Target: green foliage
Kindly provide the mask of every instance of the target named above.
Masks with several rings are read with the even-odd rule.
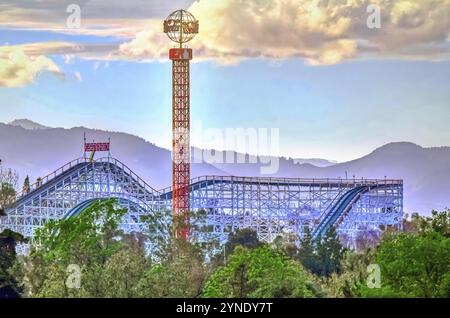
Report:
[[[0,165],[0,210],[14,201],[16,194],[16,190],[18,179],[18,175],[13,169],[4,168]],[[4,210],[3,213],[4,215]]]
[[[376,254],[376,262],[381,266],[382,287],[380,292],[384,292],[384,289],[392,290],[400,296],[417,297],[449,297],[448,290],[448,274],[450,271],[450,239],[437,232],[430,232],[417,235],[405,234],[403,233],[395,237],[383,240]]]
[[[4,184],[0,184],[0,206],[5,206],[9,204],[15,198],[16,194],[16,192],[12,185],[11,185],[7,183],[2,183]]]
[[[312,234],[309,228],[305,227],[304,231],[304,235],[300,243],[300,248],[298,252],[298,258],[304,267],[313,273],[318,271],[318,260],[317,256],[315,252],[315,248],[314,243],[312,239]]]
[[[297,246],[297,244],[298,236],[294,234],[290,233],[283,233],[275,238],[271,245],[272,246],[281,251],[291,259],[296,260],[299,258],[299,250]]]
[[[174,236],[172,222],[172,214],[170,210],[162,210],[158,211],[155,211],[142,219],[148,224],[148,230],[146,234],[147,239],[151,242],[151,257],[153,261],[158,262],[162,262],[167,260],[173,241]]]
[[[378,264],[381,269],[381,288],[368,288],[366,284],[359,284],[358,295],[362,297],[450,297],[450,239],[448,235],[449,211],[439,212],[434,211],[430,217],[422,217],[416,214],[412,216],[411,220],[404,223],[406,227],[404,233],[386,232],[375,253],[374,263]]]
[[[0,233],[0,255],[2,256],[0,259],[0,270],[3,272],[12,267],[14,264],[16,256],[16,250],[15,250],[17,243],[26,242],[26,239],[19,233],[14,232],[8,229],[6,229]]]
[[[338,236],[334,227],[331,227],[329,231],[326,234],[324,238],[320,238],[317,242],[313,241],[310,230],[306,227],[303,239],[301,240],[300,247],[298,254],[298,257],[303,266],[316,275],[329,277],[334,273],[340,273],[341,269],[341,261],[344,255],[345,250],[340,243]]]
[[[99,297],[108,296],[103,285],[102,279],[111,269],[111,263],[115,260],[113,256],[124,248],[124,244],[120,239],[124,235],[118,229],[119,220],[126,213],[126,209],[118,208],[116,200],[100,200],[87,209],[77,217],[48,222],[41,228],[36,231],[35,240],[30,253],[23,266],[24,284],[28,294],[34,297]],[[72,264],[79,266],[83,279],[81,288],[67,288],[66,281],[70,273],[67,272],[68,266]]]
[[[204,253],[203,246],[174,238],[174,227],[169,213],[159,214],[155,213],[148,221],[150,231],[145,235],[124,235],[118,228],[119,223],[126,210],[118,207],[116,200],[100,200],[76,217],[46,223],[36,234],[35,241],[30,254],[22,268],[24,284],[29,295],[33,297],[92,297],[96,298],[117,297],[195,297],[200,294],[207,275],[206,267],[203,257]],[[69,288],[66,283],[70,275],[68,268],[73,264],[79,266],[81,273],[81,283],[79,288]],[[145,244],[149,239],[153,239],[151,250],[160,253],[152,260],[146,256]],[[161,220],[155,220],[155,216],[166,216]]]
[[[421,218],[420,221],[420,233],[427,233],[434,232],[439,233],[447,238],[450,237],[450,210],[441,212],[433,211],[431,217]]]
[[[100,271],[101,273],[101,280],[100,284],[104,293],[103,297],[126,298],[141,297],[138,287],[139,282],[144,275],[150,264],[142,248],[136,246],[134,247],[127,247],[120,250],[111,256]]]
[[[368,276],[367,269],[369,265],[374,263],[375,255],[373,249],[367,249],[363,251],[351,251],[349,250],[345,251],[341,264],[341,273],[332,273],[330,277],[323,277],[321,280],[321,287],[326,293],[328,297],[339,298],[354,298],[360,296],[360,290],[365,287]]]
[[[147,239],[151,244],[150,249],[150,256],[153,262],[163,262],[167,261],[171,254],[173,247],[177,245],[176,233],[176,229],[186,227],[186,217],[181,215],[173,215],[172,211],[168,210],[163,210],[159,211],[155,211],[142,219],[148,224],[148,230],[145,235]],[[206,213],[203,209],[198,211],[191,211],[189,214],[189,241],[197,247],[201,249],[204,257],[212,258],[217,251],[219,243],[217,239],[210,235],[211,229],[205,226],[205,221]]]
[[[439,287],[438,294],[441,297],[450,298],[450,271],[446,273],[443,276]]]
[[[0,233],[0,295],[6,294],[11,295],[17,295],[20,291],[20,287],[18,286],[17,279],[11,272],[16,261],[16,250],[15,250],[17,243],[27,242],[22,235],[14,232],[8,229],[7,229]],[[7,289],[9,292],[5,293]]]
[[[80,264],[88,264],[91,262],[104,262],[114,253],[120,248],[120,242],[115,238],[122,234],[118,229],[118,225],[123,215],[128,211],[118,207],[115,199],[109,200],[99,200],[77,217],[58,220],[50,220],[41,228],[36,231],[35,240],[37,243],[32,251],[32,255],[36,253],[42,254],[45,261],[70,262]]]
[[[370,249],[360,252],[347,252],[342,264],[341,274],[332,274],[329,278],[322,281],[322,286],[326,291],[329,297],[449,297],[450,283],[450,244],[448,235],[449,212],[433,212],[431,217],[424,218],[416,214],[412,216],[411,220],[405,220],[405,233],[398,233],[391,231],[386,231],[377,249]],[[366,281],[368,277],[367,268],[369,264],[376,264],[380,266],[381,272],[381,288],[369,288]]]
[[[230,236],[225,248],[228,252],[226,262],[222,262],[222,249],[218,249],[217,243],[209,239],[206,233],[191,238],[193,242],[176,239],[176,218],[172,220],[171,212],[155,213],[148,218],[149,233],[126,235],[119,230],[119,223],[126,210],[120,208],[115,200],[101,200],[75,218],[47,222],[37,233],[30,254],[23,261],[15,262],[15,243],[24,239],[19,235],[9,231],[0,234],[0,290],[2,285],[17,291],[24,290],[23,296],[34,297],[155,297],[321,297],[325,295],[329,297],[450,297],[450,239],[448,235],[449,212],[434,213],[428,218],[415,216],[413,230],[400,234],[387,230],[378,247],[357,251],[349,251],[342,249],[334,227],[318,242],[312,240],[310,231],[306,229],[299,250],[293,245],[294,239],[288,236],[278,238],[269,246],[258,241],[256,232],[247,229],[239,231]],[[381,288],[369,288],[366,281],[368,276],[367,267],[371,264],[378,264],[381,269]],[[81,285],[77,288],[66,285],[71,273],[68,269],[71,265],[77,265],[81,273]],[[193,213],[190,220],[192,232],[201,233],[202,214]],[[147,256],[145,247],[148,242],[153,255]]]
[[[264,245],[251,250],[240,246],[236,247],[226,266],[220,267],[217,271],[213,273],[206,285],[203,292],[203,297],[261,297],[265,298],[274,297],[313,297],[317,295],[311,283],[307,280],[307,276],[305,272],[299,264],[289,259],[282,252],[272,249],[269,245]]]
[[[324,238],[317,243],[317,255],[319,262],[318,275],[323,276],[329,277],[333,273],[341,273],[341,261],[343,257],[345,249],[341,245],[336,231],[334,227],[331,227],[327,233]]]
[[[207,269],[204,263],[202,250],[197,246],[182,240],[174,240],[172,247],[165,261],[159,264],[156,264],[148,270],[140,281],[137,287],[137,292],[140,297],[179,298],[191,298],[198,297],[200,294],[207,276]]]
[[[228,241],[225,245],[226,250],[228,253],[232,253],[237,245],[242,246],[249,249],[253,249],[258,247],[262,245],[257,236],[257,232],[249,228],[245,228],[243,229],[239,229],[228,236]]]
[[[255,230],[248,228],[239,229],[234,232],[230,233],[228,237],[228,241],[222,246],[214,246],[214,253],[210,259],[212,260],[211,265],[213,267],[217,267],[221,266],[226,265],[229,255],[233,253],[233,252],[237,246],[241,246],[249,249],[253,249],[258,247],[262,245],[258,238],[257,233]]]
[[[410,233],[418,233],[419,231],[420,225],[422,218],[418,213],[413,213],[410,218],[408,214],[404,214],[403,225],[403,232]]]

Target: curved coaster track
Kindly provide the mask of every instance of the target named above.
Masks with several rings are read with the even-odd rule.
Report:
[[[221,240],[225,240],[230,232],[240,228],[252,228],[257,231],[260,240],[270,242],[279,235],[290,234],[302,235],[306,225],[311,229],[314,238],[323,236],[331,226],[335,226],[340,236],[345,236],[350,243],[355,240],[361,232],[371,230],[378,231],[387,226],[401,227],[403,211],[403,180],[332,179],[273,178],[261,177],[208,176],[203,176],[192,179],[190,189],[191,209],[196,210],[206,210],[206,223]],[[109,157],[91,161],[84,159],[77,159],[68,163],[31,186],[30,192],[19,193],[15,201],[6,206],[6,216],[0,217],[0,231],[5,227],[31,238],[36,228],[42,226],[47,220],[75,216],[91,205],[95,198],[117,198],[119,203],[130,211],[124,217],[121,225],[125,232],[142,231],[146,228],[141,217],[158,210],[171,209],[172,191],[171,187],[160,190],[154,189],[123,163],[116,159]]]

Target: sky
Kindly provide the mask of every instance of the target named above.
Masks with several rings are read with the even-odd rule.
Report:
[[[302,0],[208,0],[192,1],[134,0],[130,1],[0,0],[0,122],[9,122],[15,119],[27,118],[47,126],[68,128],[79,126],[132,133],[169,149],[171,144],[171,65],[167,60],[167,52],[173,45],[162,32],[162,22],[169,13],[178,8],[188,9],[200,21],[200,34],[188,45],[194,49],[194,59],[191,70],[191,121],[205,128],[279,128],[279,154],[296,158],[324,158],[340,161],[356,159],[389,142],[410,141],[425,146],[450,146],[450,0],[420,1],[392,0],[332,0],[328,1]],[[72,3],[80,7],[80,26],[71,19],[73,11],[66,12]],[[193,146],[210,147],[215,145],[202,138],[192,138]],[[367,22],[378,23],[377,27],[369,28]]]

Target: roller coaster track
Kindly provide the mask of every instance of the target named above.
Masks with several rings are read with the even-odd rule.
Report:
[[[359,186],[352,189],[348,191],[341,196],[321,215],[320,219],[321,221],[313,231],[312,234],[312,239],[315,240],[325,236],[325,235],[330,228],[338,224],[342,221],[344,215],[351,209],[353,204],[357,201],[362,194],[372,189],[381,189],[386,187],[386,185],[381,184],[370,185]]]
[[[285,229],[300,233],[305,224],[318,224],[313,229],[313,238],[323,237],[331,226],[339,224],[367,192],[374,193],[376,208],[392,207],[396,214],[396,219],[402,212],[402,190],[403,184],[401,180],[337,179],[250,177],[224,176],[200,176],[192,179],[190,186],[192,208],[208,210],[210,223],[221,236],[235,228],[248,227],[256,228],[261,239],[269,242]],[[98,200],[113,197],[122,200],[121,204],[135,211],[129,215],[134,219],[130,224],[139,223],[139,216],[148,213],[155,209],[171,209],[172,191],[170,187],[159,190],[154,189],[123,163],[116,159],[108,157],[93,161],[84,158],[73,160],[32,185],[30,191],[19,193],[15,201],[4,207],[7,215],[0,218],[0,227],[10,227],[31,236],[34,228],[42,225],[48,219],[66,218],[78,215]],[[389,220],[379,217],[379,222],[389,224],[396,222],[394,216]],[[368,207],[367,213],[376,213],[375,208]],[[391,189],[390,193],[376,190],[381,188]]]
[[[74,172],[88,165],[88,162],[80,162],[76,161],[73,161],[62,167],[51,174],[43,178],[45,181],[41,181],[34,183],[31,187],[32,190],[29,192],[22,191],[17,195],[18,199],[15,201],[10,203],[9,207],[21,204],[25,202],[30,198],[34,197],[40,193],[45,192],[49,188],[59,182],[63,182]]]
[[[67,219],[78,216],[79,214],[85,210],[90,207],[101,199],[89,199],[79,204],[67,212],[63,217],[63,219]]]
[[[113,158],[101,158],[95,161],[90,161],[89,159],[81,158],[72,161],[68,163],[41,179],[42,180],[31,185],[31,191],[26,192],[24,191],[18,193],[16,200],[9,203],[6,207],[8,209],[23,203],[41,193],[46,191],[55,184],[61,183],[68,179],[74,173],[76,173],[84,167],[88,167],[87,171],[92,171],[96,165],[110,165],[118,167],[122,169],[145,189],[154,196],[166,200],[172,198],[172,191],[171,187],[157,190],[150,186],[122,162]],[[237,182],[241,184],[254,185],[260,184],[275,185],[302,185],[306,186],[310,185],[339,186],[350,186],[358,184],[355,180],[348,180],[328,178],[312,178],[308,179],[304,178],[283,178],[261,177],[214,176],[201,176],[191,179],[190,191],[193,191],[216,184],[229,184]],[[381,180],[374,180],[366,179],[363,184],[377,186]],[[400,180],[384,180],[390,184],[398,182]]]
[[[51,188],[59,184],[63,184],[69,181],[72,176],[75,175],[84,169],[83,173],[87,173],[95,170],[96,168],[109,166],[115,168],[119,168],[127,175],[136,182],[137,186],[150,195],[155,197],[159,197],[159,192],[149,185],[128,167],[117,159],[111,158],[102,158],[95,161],[90,161],[89,159],[81,158],[80,159],[76,159],[68,163],[31,185],[30,191],[23,191],[18,193],[15,200],[8,203],[5,207],[7,210],[31,200],[38,195],[47,191]]]
[[[363,193],[369,191],[370,187],[366,186],[361,186],[350,190],[338,199],[337,202],[332,205],[331,208],[324,213],[325,216],[321,217],[321,221],[317,227],[313,230],[312,236],[313,240],[323,237],[330,228],[332,226],[336,225],[344,214],[351,208],[351,206],[358,198]],[[107,200],[105,199],[90,199],[81,203],[69,211],[62,219],[65,219],[78,216],[82,212],[101,200]],[[192,184],[192,186],[203,187],[212,184],[209,182],[206,183],[199,182]],[[171,191],[167,191],[164,195],[171,196]]]
[[[313,230],[312,235],[313,240],[323,237],[326,233],[339,219],[351,206],[354,201],[360,196],[360,194],[369,190],[369,186],[359,186],[348,191],[338,198],[337,202],[332,205],[330,209],[324,212],[320,219],[321,220],[317,227]]]
[[[73,208],[68,211],[63,217],[63,219],[67,219],[79,216],[80,214],[89,208],[90,208],[96,203],[105,201],[112,198],[95,198],[93,199],[89,199],[80,203]],[[136,205],[134,202],[124,199],[119,199],[117,203],[122,204],[128,203],[129,204]]]

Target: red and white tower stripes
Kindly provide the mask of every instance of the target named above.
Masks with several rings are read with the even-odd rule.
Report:
[[[179,10],[172,13],[164,22],[164,31],[170,39],[179,44],[178,48],[169,49],[169,57],[172,62],[172,155],[172,208],[174,215],[175,234],[178,238],[187,239],[189,235],[190,188],[190,61],[193,55],[192,49],[183,48],[183,43],[186,43],[193,39],[198,32],[199,26],[198,21],[188,12],[184,10]]]

